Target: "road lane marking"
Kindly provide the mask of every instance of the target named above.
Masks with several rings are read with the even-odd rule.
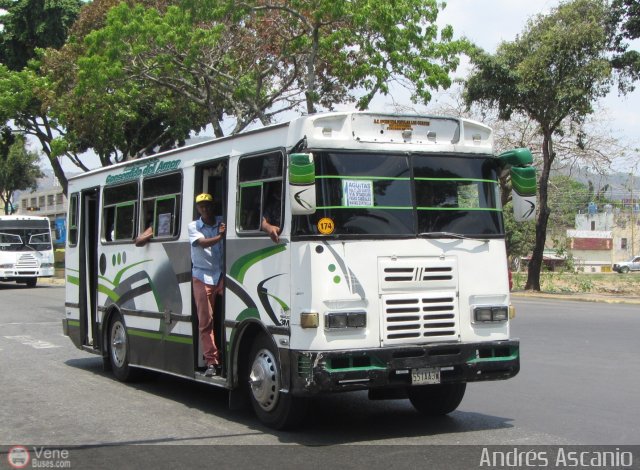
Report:
[[[46,341],[35,339],[30,336],[26,335],[21,335],[17,336],[4,336],[4,338],[17,341],[24,345],[32,347],[36,349],[40,349],[55,348],[61,347],[62,346],[55,345]]]

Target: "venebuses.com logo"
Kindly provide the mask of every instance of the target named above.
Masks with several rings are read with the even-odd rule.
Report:
[[[30,464],[30,468],[71,468],[71,463],[68,449],[52,449],[44,447],[34,447],[30,450],[26,447],[21,445],[17,445],[10,448],[7,454],[7,460],[11,468],[20,469],[24,469]]]
[[[9,449],[7,456],[8,464],[13,468],[21,469],[26,467],[30,461],[30,455],[28,450],[26,447],[17,445]]]

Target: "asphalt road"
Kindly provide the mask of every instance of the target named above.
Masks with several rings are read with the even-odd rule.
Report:
[[[170,376],[161,376],[135,384],[122,384],[103,371],[101,359],[76,349],[61,331],[65,287],[41,285],[32,290],[0,282],[0,445],[9,446],[23,443],[53,446],[95,446],[129,444],[300,444],[305,446],[394,444],[398,445],[437,444],[568,445],[572,444],[613,445],[640,444],[640,409],[637,398],[640,387],[640,309],[637,305],[609,304],[541,299],[514,299],[518,314],[513,324],[513,336],[521,338],[522,370],[516,378],[507,381],[471,384],[459,409],[446,418],[428,420],[418,414],[406,400],[369,401],[363,392],[330,396],[314,402],[307,424],[298,432],[276,432],[262,426],[250,411],[228,411],[226,392]]]

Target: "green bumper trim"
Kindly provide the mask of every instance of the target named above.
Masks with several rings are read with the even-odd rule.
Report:
[[[474,358],[467,361],[467,364],[490,363],[493,362],[512,361],[518,359],[519,355],[519,351],[515,350],[508,356],[489,357],[485,358]]]

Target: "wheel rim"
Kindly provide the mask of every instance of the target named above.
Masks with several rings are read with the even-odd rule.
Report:
[[[276,360],[273,354],[266,349],[259,350],[254,359],[249,377],[251,392],[256,403],[265,411],[270,411],[274,409],[278,401],[280,384],[279,383],[279,377]]]
[[[126,333],[123,325],[120,321],[116,321],[112,326],[111,337],[111,355],[114,363],[117,367],[121,367],[124,365],[126,357]]]

